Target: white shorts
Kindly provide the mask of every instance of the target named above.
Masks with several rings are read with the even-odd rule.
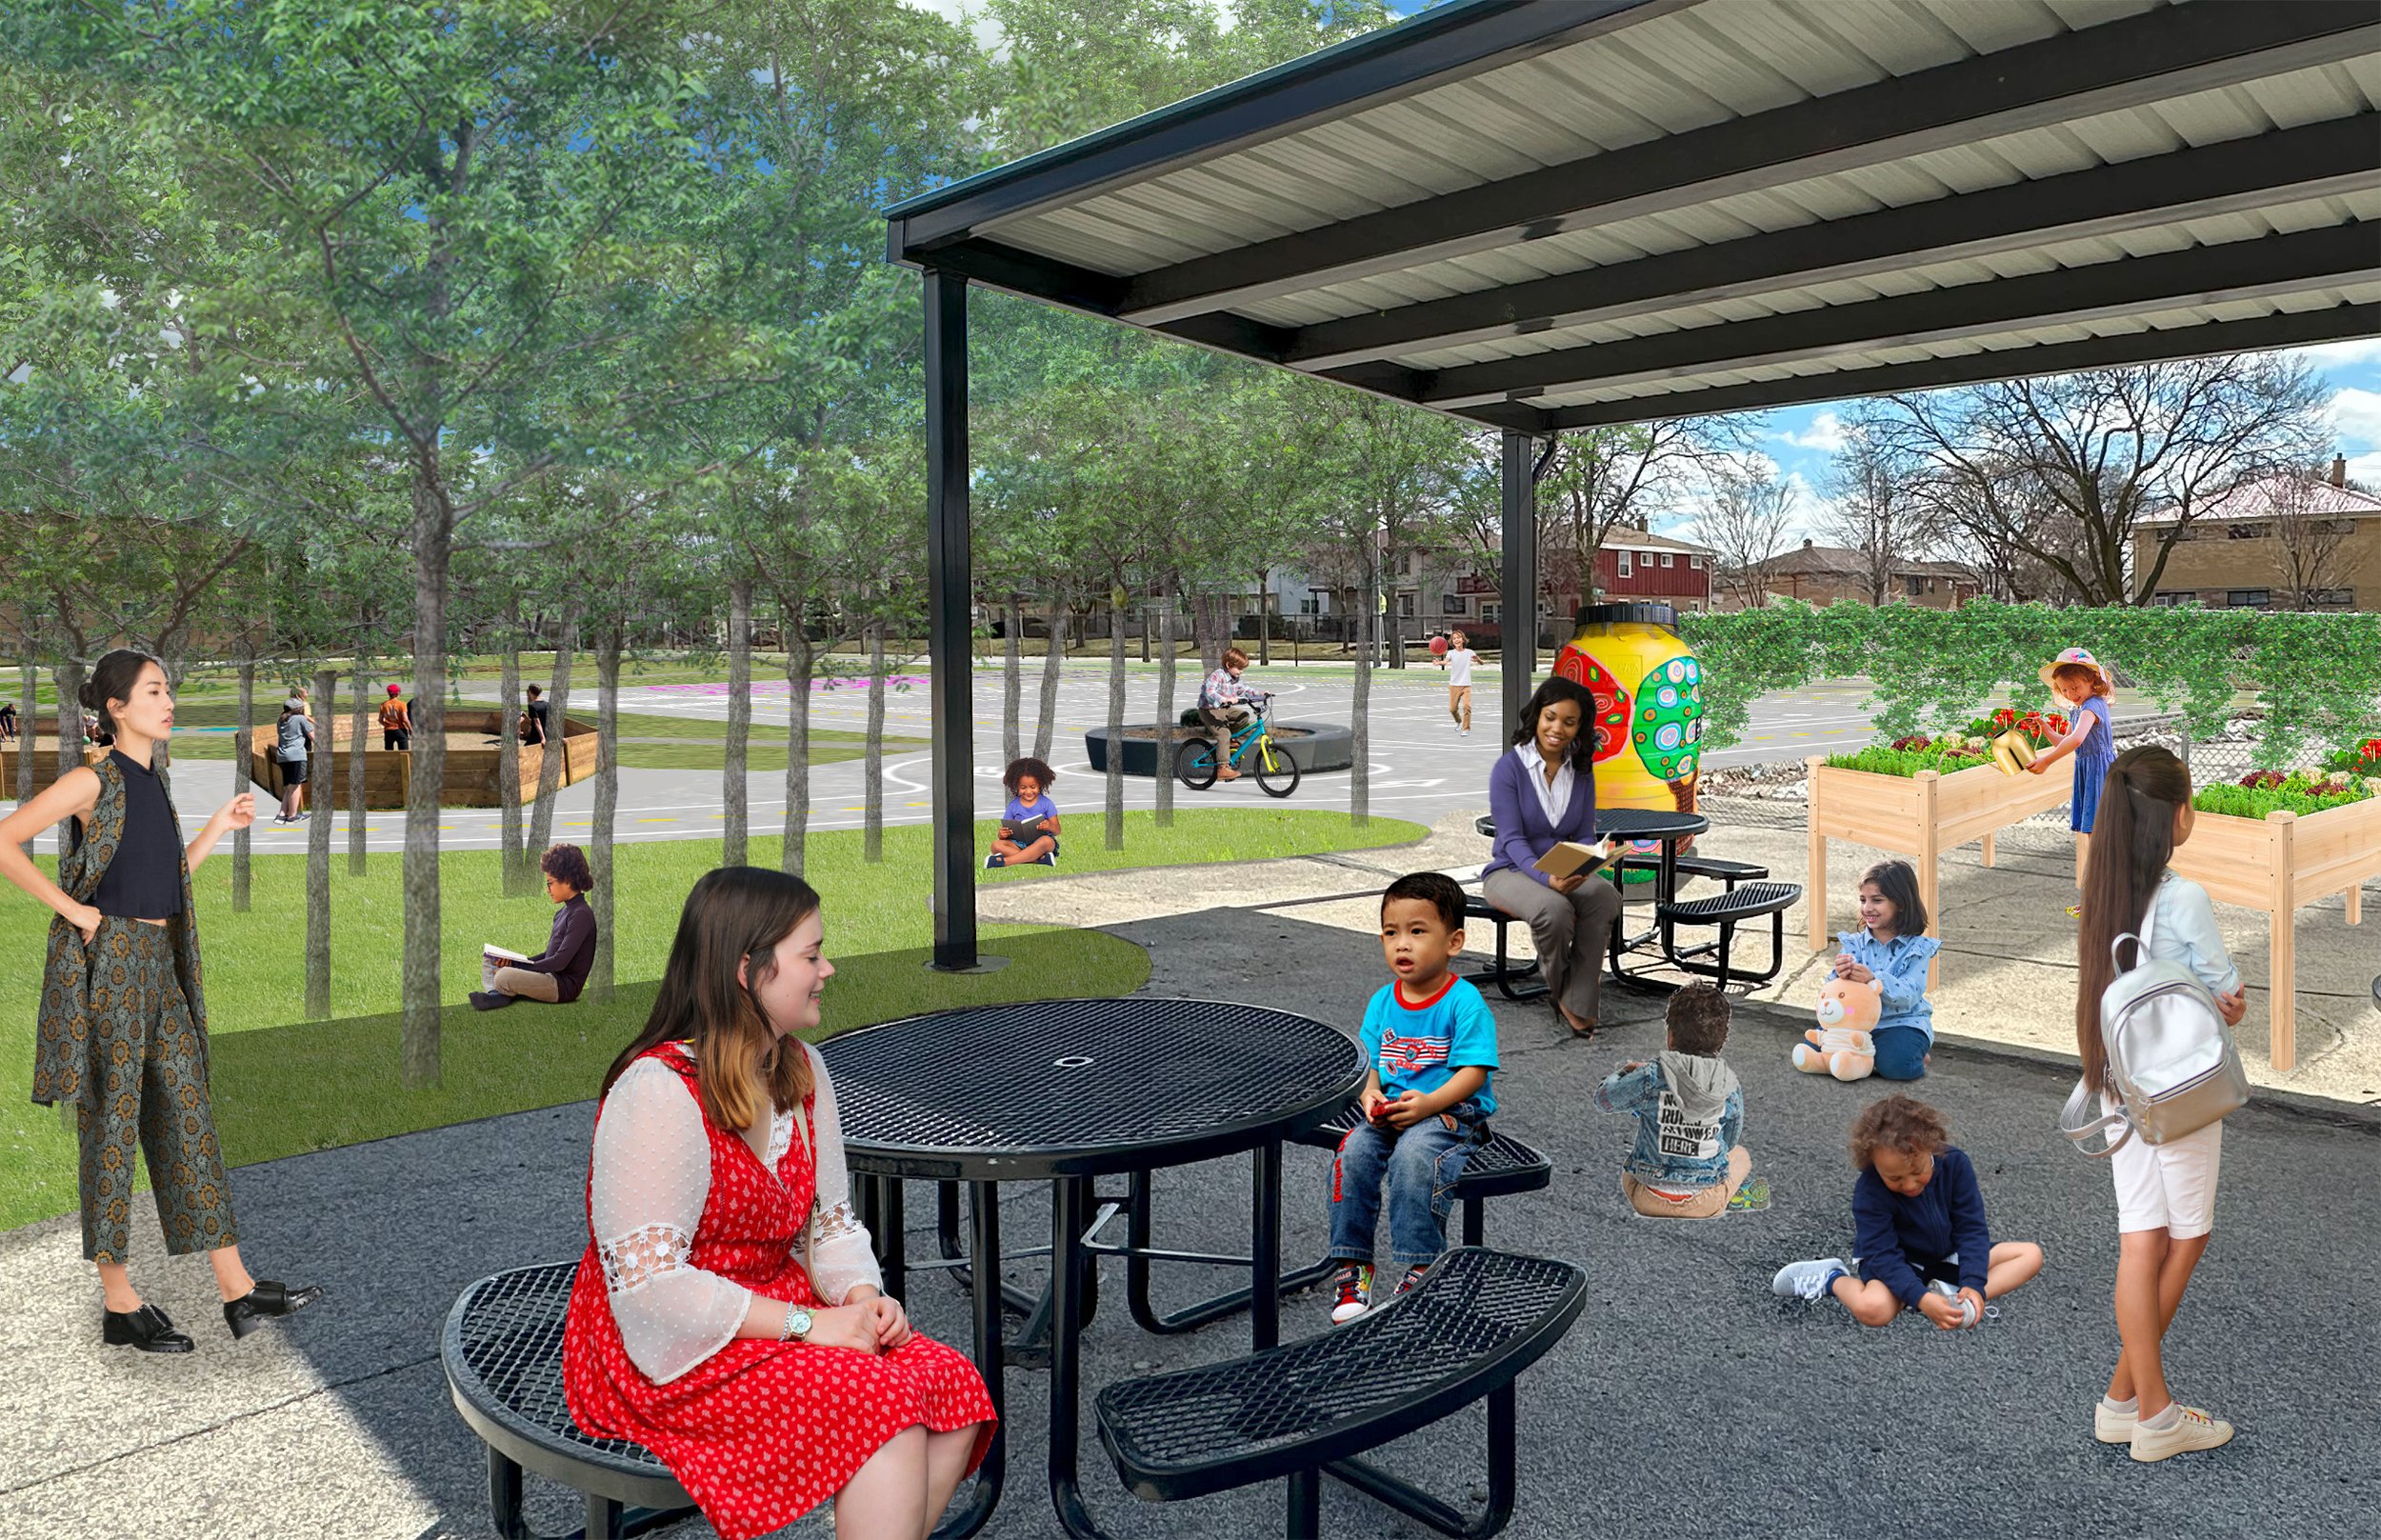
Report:
[[[2186,1240],[2207,1235],[2211,1231],[2220,1168],[2222,1122],[2218,1122],[2163,1146],[2151,1146],[2135,1135],[2109,1157],[2118,1208],[2120,1233],[2165,1229],[2173,1240]]]

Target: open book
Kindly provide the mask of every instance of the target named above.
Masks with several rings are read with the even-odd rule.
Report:
[[[1560,841],[1533,863],[1535,870],[1552,879],[1563,879],[1581,872],[1591,874],[1608,865],[1611,858],[1595,847],[1570,841]]]
[[[525,963],[530,960],[527,955],[510,950],[490,944],[483,946],[483,952],[485,956],[508,963]]]
[[[1029,845],[1048,832],[1044,826],[1043,818],[1036,817],[1009,821],[1012,842],[1022,847]]]

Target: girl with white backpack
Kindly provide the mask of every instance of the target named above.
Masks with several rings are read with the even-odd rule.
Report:
[[[2167,869],[2174,848],[2189,839],[2193,824],[2189,770],[2167,749],[2145,745],[2119,754],[2106,775],[2088,849],[2078,948],[2077,1041],[2087,1088],[2111,1085],[2102,1012],[2104,995],[2117,976],[2114,945],[2125,935],[2147,936],[2133,966],[2154,959],[2180,963],[2211,990],[2227,1028],[2242,1020],[2246,997],[2203,888]],[[2130,1137],[2109,1155],[2118,1206],[2120,1250],[2113,1302],[2122,1350],[2106,1393],[2095,1409],[2095,1436],[2103,1443],[2129,1443],[2134,1461],[2158,1461],[2188,1450],[2216,1448],[2232,1438],[2232,1425],[2172,1400],[2165,1376],[2160,1344],[2211,1233],[2223,1126],[2219,1120],[2161,1144]],[[2103,1111],[2120,1110],[2115,1092],[2102,1091]]]

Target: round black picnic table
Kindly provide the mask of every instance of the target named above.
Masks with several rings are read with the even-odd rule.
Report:
[[[1251,1350],[1278,1345],[1283,1140],[1329,1120],[1360,1088],[1366,1068],[1356,1043],[1333,1027],[1282,1010],[1203,999],[1063,999],[963,1009],[898,1020],[833,1038],[819,1050],[833,1079],[847,1160],[855,1175],[881,1179],[875,1218],[890,1292],[905,1277],[898,1196],[901,1178],[969,1183],[972,1190],[970,1254],[975,1355],[996,1410],[1003,1405],[1005,1369],[1012,1355],[1002,1319],[998,1183],[1047,1180],[1052,1183],[1050,1281],[1046,1302],[1050,1382],[1049,1484],[1060,1524],[1079,1540],[1100,1536],[1078,1490],[1080,1337],[1086,1307],[1094,1176],[1141,1173],[1252,1150],[1251,1297]],[[962,1540],[988,1523],[1005,1482],[1005,1432],[988,1452],[970,1505],[936,1531],[941,1540]]]
[[[1598,807],[1595,811],[1595,835],[1600,839],[1661,842],[1662,851],[1656,876],[1656,899],[1662,903],[1673,902],[1676,896],[1678,847],[1685,840],[1709,831],[1710,820],[1699,813],[1662,810]],[[1495,839],[1493,819],[1484,814],[1475,820],[1475,830],[1483,838]]]

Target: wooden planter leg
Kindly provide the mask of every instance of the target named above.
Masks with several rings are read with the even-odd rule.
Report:
[[[2270,1055],[2272,1068],[2277,1073],[2293,1070],[2295,1065],[2294,907],[2295,903],[2294,837],[2295,814],[2277,810],[2267,816],[2272,842],[2272,865],[2275,886],[2271,913],[2270,943],[2271,1006],[2270,1017]]]
[[[1827,946],[1827,914],[1828,840],[1821,830],[1820,782],[1818,771],[1825,763],[1824,757],[1811,757],[1807,762],[1808,867],[1805,898],[1809,919],[1809,948],[1815,952]]]
[[[1938,823],[1940,777],[1935,771],[1921,771],[1916,778],[1920,789],[1920,850],[1916,865],[1921,898],[1929,918],[1929,933],[1939,937],[1942,930],[1939,893],[1939,861],[1941,853]],[[1930,992],[1939,986],[1940,950],[1929,962],[1928,988]]]
[[[1982,837],[1982,865],[1988,869],[1995,868],[1995,841],[1996,831],[1987,831]]]

